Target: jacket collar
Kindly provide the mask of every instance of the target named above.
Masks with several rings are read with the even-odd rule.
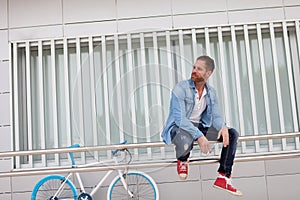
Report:
[[[190,79],[188,79],[188,81],[190,88],[195,89],[195,83]],[[211,86],[206,82],[205,86],[207,91],[210,91],[211,87]]]

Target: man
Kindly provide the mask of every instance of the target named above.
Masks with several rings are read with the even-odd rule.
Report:
[[[215,134],[215,139],[218,141],[223,142],[223,146],[219,163],[220,163],[218,171],[219,175],[214,183],[214,187],[230,192],[232,194],[241,196],[243,194],[231,185],[231,173],[237,145],[238,133],[235,129],[227,127],[221,115],[218,103],[218,98],[215,90],[206,82],[213,72],[215,65],[213,59],[208,56],[201,56],[196,59],[196,63],[194,64],[190,79],[177,83],[172,92],[170,107],[170,112],[164,129],[162,133],[162,137],[165,143],[168,144],[174,143],[176,152],[177,164],[177,171],[180,178],[184,180],[187,178],[188,172],[188,159],[193,146],[194,141],[196,141],[200,147],[201,152],[210,154],[211,150],[207,137],[213,135],[207,130],[211,127],[217,130],[217,134]]]

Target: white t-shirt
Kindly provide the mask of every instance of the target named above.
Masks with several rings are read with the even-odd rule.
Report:
[[[199,95],[197,90],[196,89],[197,93],[195,96],[195,103],[194,108],[191,115],[189,119],[190,121],[195,123],[199,123],[199,120],[200,122],[202,112],[205,110],[206,106],[206,99],[205,97],[207,93],[206,89],[204,86],[204,90],[203,90],[201,98],[199,98]]]

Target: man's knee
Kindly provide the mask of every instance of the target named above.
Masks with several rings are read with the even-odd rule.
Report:
[[[230,140],[237,141],[239,137],[239,133],[233,128],[231,128],[227,131],[229,131],[229,136]]]
[[[193,148],[193,144],[194,140],[192,136],[187,132],[179,128],[173,128],[171,132],[172,138],[172,143],[175,144],[176,156],[177,158],[186,156],[191,150]]]

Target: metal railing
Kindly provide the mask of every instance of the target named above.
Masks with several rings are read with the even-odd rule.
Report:
[[[104,171],[112,169],[122,169],[126,168],[130,169],[135,168],[150,168],[167,167],[176,165],[175,160],[161,160],[147,161],[138,163],[128,164],[104,166],[96,166],[72,168],[46,168],[42,170],[40,169],[28,169],[14,170],[7,172],[0,173],[0,178],[7,177],[25,176],[36,175],[59,173],[76,172],[85,172]],[[162,142],[154,142],[150,143],[126,144],[100,146],[90,147],[68,148],[51,149],[43,150],[20,151],[12,152],[1,152],[0,157],[10,157],[21,156],[34,155],[47,154],[64,153],[75,152],[98,151],[102,151],[120,149],[125,148],[129,149],[142,148],[147,148],[162,147],[167,146]],[[298,148],[295,150],[289,151],[285,151],[262,153],[258,153],[241,155],[237,155],[235,162],[243,162],[265,160],[296,158],[300,158],[300,149]],[[239,142],[246,141],[271,140],[269,139],[295,138],[300,137],[300,132],[295,133],[277,134],[267,135],[245,136],[239,138]],[[191,159],[190,164],[193,165],[197,165],[210,164],[218,162],[218,156],[213,156],[215,157],[210,157],[198,159]],[[300,145],[295,145],[298,147]]]

